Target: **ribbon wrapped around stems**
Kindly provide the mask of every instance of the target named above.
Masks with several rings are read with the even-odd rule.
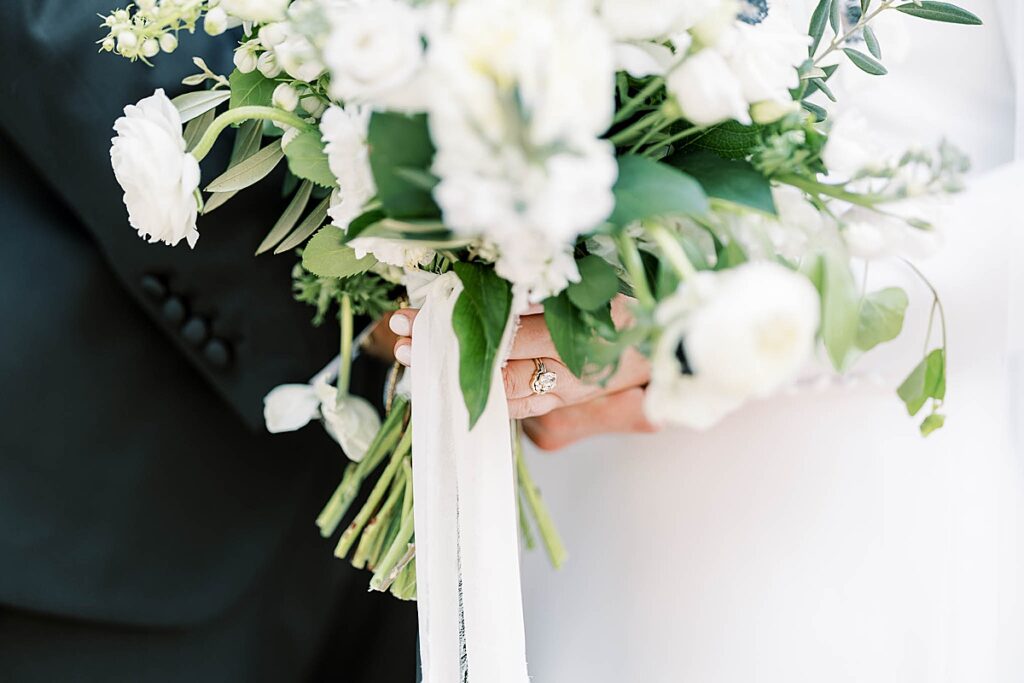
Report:
[[[420,644],[424,683],[528,683],[520,579],[515,476],[509,417],[500,368],[496,363],[487,407],[472,431],[459,384],[459,348],[452,326],[453,309],[463,287],[455,273],[445,273],[409,294],[422,307],[414,323],[412,356],[413,456],[414,504]],[[505,332],[506,341],[511,336],[513,325],[508,323]]]

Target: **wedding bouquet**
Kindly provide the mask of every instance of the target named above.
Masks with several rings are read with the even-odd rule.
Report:
[[[365,483],[377,476],[366,501],[341,535],[336,554],[374,571],[371,587],[408,599],[416,595],[412,438],[407,397],[394,392],[383,425],[369,405],[347,392],[356,314],[376,317],[405,304],[421,305],[432,281],[443,279],[457,296],[448,332],[458,343],[458,381],[469,430],[483,416],[518,313],[538,303],[560,358],[551,365],[597,384],[608,380],[627,347],[651,359],[645,411],[652,422],[706,429],[751,399],[768,397],[790,383],[818,348],[839,372],[901,332],[909,295],[897,287],[862,292],[853,265],[879,258],[899,259],[923,279],[909,258],[937,242],[926,204],[957,189],[967,161],[950,146],[880,153],[850,119],[830,117],[831,79],[840,67],[885,75],[874,19],[883,13],[962,24],[981,23],[972,14],[951,4],[926,0],[820,0],[806,30],[796,30],[782,2],[716,0],[139,0],[105,18],[102,49],[142,62],[178,48],[177,34],[199,28],[237,43],[232,74],[221,76],[197,58],[198,73],[183,82],[197,89],[170,100],[162,90],[125,110],[110,152],[134,229],[154,243],[198,245],[197,216],[213,211],[285,163],[288,204],[256,252],[302,252],[294,273],[295,297],[316,307],[315,323],[337,314],[343,335],[340,359],[311,383],[279,387],[265,401],[271,431],[295,430],[318,417],[353,462],[317,522],[325,537],[334,534]],[[941,304],[932,288],[941,337],[935,346],[928,325],[925,354],[897,391],[911,416],[927,411],[919,429],[926,435],[943,425],[946,333]],[[531,510],[556,566],[565,553],[517,451],[520,500]],[[235,131],[230,166],[211,182],[201,182],[199,165],[228,129]],[[532,388],[541,395],[557,380],[557,372],[541,367]],[[630,321],[612,321],[611,303],[627,296]]]

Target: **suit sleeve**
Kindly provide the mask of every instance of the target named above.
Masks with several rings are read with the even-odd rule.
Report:
[[[293,255],[253,257],[255,248],[284,205],[273,176],[199,222],[200,242],[192,252],[183,242],[176,247],[144,243],[130,226],[108,158],[113,123],[126,106],[162,87],[172,96],[181,90],[180,78],[196,71],[191,56],[203,56],[215,71],[230,69],[231,40],[182,34],[177,53],[156,57],[156,69],[96,50],[96,41],[104,36],[97,14],[110,12],[119,0],[6,0],[0,4],[0,59],[8,68],[0,83],[0,124],[7,142],[18,150],[49,187],[54,199],[67,205],[91,235],[130,294],[138,300],[179,349],[253,428],[262,426],[262,396],[277,383],[305,381],[332,357],[337,347],[336,330],[310,330],[310,311],[291,299],[290,272],[296,260]],[[223,170],[223,154],[214,154],[203,170],[206,182]],[[7,230],[32,229],[8,225]]]

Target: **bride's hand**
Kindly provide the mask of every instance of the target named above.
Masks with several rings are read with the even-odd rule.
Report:
[[[563,434],[566,443],[600,431],[649,431],[652,427],[642,418],[642,388],[649,380],[650,370],[647,359],[631,348],[623,355],[616,373],[603,385],[586,382],[575,377],[560,360],[539,307],[534,307],[521,317],[508,361],[503,369],[504,383],[511,417],[517,419],[552,417],[533,423],[532,431],[537,435],[553,431],[565,433],[556,423],[573,423],[579,427],[572,430],[577,436]],[[390,318],[390,327],[399,337],[394,347],[395,358],[407,366],[411,360],[411,331],[417,310],[403,308]],[[531,387],[536,370],[535,358],[541,360],[549,371],[556,373],[557,383],[554,389],[544,394],[536,394]],[[625,297],[613,301],[612,314],[617,325],[624,325],[630,317]]]

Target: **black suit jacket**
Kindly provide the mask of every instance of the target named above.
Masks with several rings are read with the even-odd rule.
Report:
[[[292,300],[289,281],[294,255],[253,257],[254,250],[283,206],[278,184],[268,179],[202,221],[196,250],[144,243],[131,228],[108,160],[112,124],[123,108],[163,86],[173,97],[183,76],[195,72],[190,56],[202,54],[214,69],[230,70],[229,40],[183,35],[177,54],[159,56],[156,69],[97,52],[99,13],[111,10],[112,0],[5,0],[0,5],[0,61],[8,67],[0,78],[0,235],[0,605],[82,619],[151,626],[186,626],[214,618],[255,590],[270,563],[293,552],[287,531],[303,523],[314,537],[313,515],[339,480],[345,457],[316,425],[291,435],[271,436],[262,427],[262,397],[277,383],[305,381],[337,352],[336,328],[311,329],[311,310]],[[304,590],[327,586],[363,593],[368,577],[332,558],[330,541],[302,560],[317,567]],[[380,383],[363,378],[362,393],[379,395]],[[205,167],[207,181],[224,168]]]

